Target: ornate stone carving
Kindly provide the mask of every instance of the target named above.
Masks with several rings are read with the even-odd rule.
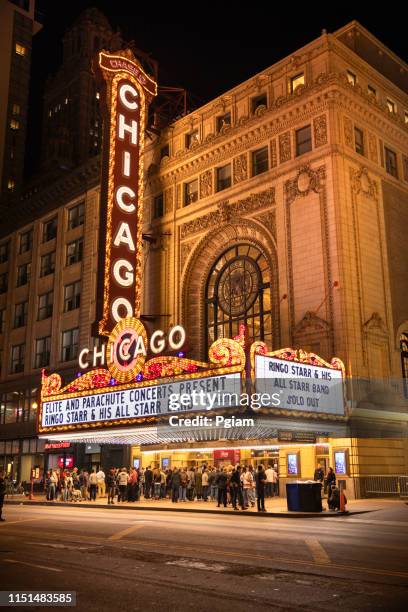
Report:
[[[248,173],[247,154],[245,153],[233,159],[233,185],[247,179],[248,177]]]
[[[307,332],[308,333],[324,332],[325,334],[330,328],[329,323],[323,319],[319,317],[312,311],[307,311],[303,317],[296,325],[294,328],[294,334],[298,334]]]
[[[344,132],[345,144],[350,147],[353,148],[354,144],[353,133],[353,125],[351,119],[345,116],[344,117],[343,121],[344,123]]]
[[[404,180],[408,182],[408,157],[403,155],[402,160],[403,158],[403,176]]]
[[[259,105],[256,109],[254,113],[254,115],[259,117],[265,114],[267,110],[267,107],[264,105]]]
[[[367,197],[376,200],[378,199],[378,187],[377,182],[370,178],[367,167],[362,166],[357,170],[351,168],[351,182],[353,191],[356,195],[361,193]]]
[[[200,175],[200,198],[204,198],[212,195],[213,185],[213,181],[212,179],[213,175],[212,170],[208,170]]]
[[[279,136],[279,153],[280,163],[281,163],[291,160],[291,135],[289,130]]]
[[[277,165],[277,152],[276,139],[272,139],[270,143],[270,150],[271,164],[271,168],[275,168]]]
[[[370,160],[376,163],[378,163],[377,141],[376,136],[372,132],[368,132],[368,151]]]
[[[193,234],[201,232],[225,222],[236,217],[238,217],[275,204],[275,189],[271,188],[256,194],[252,194],[248,197],[229,204],[228,200],[220,201],[217,205],[217,210],[209,213],[185,223],[181,226],[180,235],[181,239]]]
[[[326,174],[324,165],[315,170],[311,169],[310,165],[304,165],[299,168],[295,177],[285,182],[285,188],[286,200],[289,204],[299,196],[305,197],[312,191],[317,193],[321,191]]]
[[[313,122],[314,130],[314,146],[317,147],[327,144],[328,139],[327,130],[327,119],[325,114],[319,116],[315,118]]]
[[[276,211],[274,208],[273,210],[256,216],[255,218],[261,223],[271,232],[275,239],[276,239]]]
[[[386,325],[384,321],[378,312],[373,312],[372,316],[364,323],[363,328],[366,334],[385,336],[384,337],[388,338],[388,330]]]
[[[189,256],[192,252],[198,240],[197,239],[195,240],[191,240],[180,244],[180,255],[179,259],[180,263],[179,265],[180,267],[180,271],[182,272]]]
[[[173,188],[169,188],[165,190],[164,195],[165,214],[171,213],[173,210]]]

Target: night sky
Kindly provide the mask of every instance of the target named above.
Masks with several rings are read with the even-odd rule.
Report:
[[[35,169],[40,130],[42,95],[46,74],[56,71],[61,61],[62,50],[61,37],[85,7],[97,7],[107,16],[113,28],[119,28],[126,40],[134,40],[137,47],[151,53],[159,63],[159,85],[181,87],[188,90],[196,106],[203,104],[266,68],[320,35],[323,27],[332,32],[355,18],[393,51],[407,62],[408,58],[408,42],[405,19],[394,10],[385,13],[384,7],[349,10],[344,2],[334,16],[326,9],[320,9],[317,3],[307,3],[308,12],[297,13],[298,3],[288,3],[288,8],[276,12],[274,3],[215,3],[167,4],[167,14],[162,8],[162,2],[153,3],[127,2],[119,0],[68,0],[37,0],[36,5],[43,28],[34,38],[30,108],[28,175]],[[151,7],[149,13],[134,9],[141,6]]]

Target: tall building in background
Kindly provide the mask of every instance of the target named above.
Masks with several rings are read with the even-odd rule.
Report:
[[[59,170],[66,171],[84,163],[100,152],[102,129],[99,108],[99,97],[92,68],[92,59],[101,48],[112,50],[120,49],[122,43],[120,34],[113,31],[106,17],[96,9],[88,9],[81,14],[63,38],[63,61],[56,74],[48,78],[45,89],[42,128],[42,171]]]
[[[18,198],[21,192],[25,151],[27,113],[31,60],[32,38],[40,30],[41,26],[35,17],[35,0],[0,0],[0,56],[1,60],[0,79],[0,203],[4,205]]]

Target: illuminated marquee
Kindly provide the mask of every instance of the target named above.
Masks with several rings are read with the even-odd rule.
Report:
[[[102,175],[100,232],[99,250],[100,254],[98,288],[98,333],[107,336],[123,317],[140,317],[141,288],[140,284],[141,274],[143,179],[144,137],[148,104],[157,93],[157,85],[143,70],[129,49],[113,55],[104,51],[100,52],[94,69],[104,91],[102,99],[105,118]]]
[[[132,346],[137,347],[139,337],[145,346],[147,342],[146,333],[140,320],[129,318],[118,323],[110,335],[107,350],[108,369],[102,368],[93,369],[64,386],[59,374],[42,375],[41,400],[38,421],[38,432],[59,432],[156,421],[172,413],[171,394],[190,394],[194,398],[193,392],[240,394],[245,378],[245,353],[240,339],[219,339],[212,344],[209,350],[209,362],[203,362],[175,356],[159,356],[146,360],[146,352],[133,350]],[[193,399],[190,405],[181,409],[190,413],[207,409]],[[218,409],[218,403],[211,406]]]
[[[340,359],[334,357],[329,364],[316,354],[297,349],[286,348],[269,353],[264,342],[254,342],[251,347],[251,372],[255,393],[272,395],[279,392],[280,402],[279,408],[265,406],[259,410],[265,414],[272,413],[288,416],[302,416],[341,419],[345,418],[345,395],[344,380],[345,372],[344,365]]]

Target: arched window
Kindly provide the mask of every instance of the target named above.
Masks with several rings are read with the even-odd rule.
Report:
[[[271,345],[272,335],[271,308],[271,271],[267,260],[259,249],[249,244],[240,244],[232,247],[223,252],[214,265],[207,280],[206,293],[206,340],[207,348],[217,339],[223,337],[232,337],[239,333],[239,324],[246,324],[250,341],[262,340]]]
[[[404,394],[408,399],[408,332],[403,332],[400,337],[401,364],[402,366],[403,388]]]

